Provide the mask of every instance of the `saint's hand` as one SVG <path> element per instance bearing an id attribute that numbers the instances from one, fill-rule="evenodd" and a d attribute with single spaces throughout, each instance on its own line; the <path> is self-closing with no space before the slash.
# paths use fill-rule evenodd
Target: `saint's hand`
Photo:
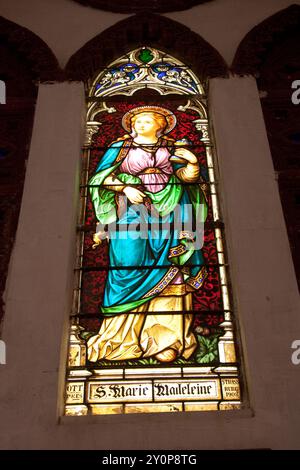
<path id="1" fill-rule="evenodd" d="M 136 204 L 142 203 L 144 198 L 146 197 L 146 194 L 136 188 L 128 186 L 126 186 L 123 190 L 124 193 L 127 197 L 131 203 Z"/>
<path id="2" fill-rule="evenodd" d="M 192 164 L 198 163 L 197 162 L 197 157 L 190 151 L 184 148 L 179 148 L 175 150 L 174 155 L 175 155 L 188 162 Z"/>
<path id="3" fill-rule="evenodd" d="M 98 233 L 95 233 L 93 236 L 94 245 L 93 243 L 92 248 L 93 249 L 94 249 L 98 247 L 102 242 L 102 239 L 100 238 Z"/>

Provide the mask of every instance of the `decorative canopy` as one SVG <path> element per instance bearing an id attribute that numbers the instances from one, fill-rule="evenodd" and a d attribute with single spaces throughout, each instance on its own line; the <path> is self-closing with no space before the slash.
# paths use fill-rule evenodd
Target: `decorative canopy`
<path id="1" fill-rule="evenodd" d="M 100 97 L 106 95 L 112 96 L 121 92 L 125 94 L 130 95 L 139 89 L 149 88 L 156 89 L 162 96 L 169 93 L 184 94 L 203 94 L 204 90 L 198 79 L 188 67 L 180 61 L 171 56 L 156 49 L 147 47 L 143 47 L 133 51 L 112 63 L 98 75 L 94 82 L 90 92 L 90 96 Z"/>

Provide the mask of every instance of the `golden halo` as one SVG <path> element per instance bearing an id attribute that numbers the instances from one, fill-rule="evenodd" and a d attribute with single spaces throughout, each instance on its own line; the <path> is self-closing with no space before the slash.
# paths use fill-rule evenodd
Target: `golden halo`
<path id="1" fill-rule="evenodd" d="M 132 109 L 126 113 L 123 117 L 122 122 L 122 126 L 127 132 L 131 132 L 131 127 L 130 123 L 132 118 L 136 115 L 147 112 L 150 112 L 162 115 L 164 116 L 167 122 L 167 126 L 163 133 L 168 133 L 173 130 L 176 125 L 176 116 L 168 109 L 157 106 L 141 106 Z"/>

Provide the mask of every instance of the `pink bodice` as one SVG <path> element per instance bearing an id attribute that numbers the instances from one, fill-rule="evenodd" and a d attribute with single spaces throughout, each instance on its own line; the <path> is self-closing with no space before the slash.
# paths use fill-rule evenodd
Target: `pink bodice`
<path id="1" fill-rule="evenodd" d="M 172 165 L 168 158 L 172 155 L 166 147 L 160 147 L 154 154 L 140 147 L 132 147 L 123 161 L 119 168 L 121 173 L 127 173 L 132 175 L 139 176 L 146 190 L 153 193 L 160 191 L 164 188 L 170 177 L 173 172 Z M 148 168 L 158 168 L 162 173 L 147 173 L 143 174 L 143 170 Z"/>
<path id="2" fill-rule="evenodd" d="M 120 172 L 134 175 L 138 175 L 146 189 L 150 192 L 154 193 L 164 189 L 173 171 L 172 165 L 168 158 L 172 155 L 166 147 L 161 147 L 154 153 L 149 152 L 140 147 L 132 147 L 120 166 Z M 170 284 L 183 284 L 183 279 L 182 274 L 179 272 Z M 144 173 L 142 172 L 148 168 L 158 168 L 162 173 Z"/>

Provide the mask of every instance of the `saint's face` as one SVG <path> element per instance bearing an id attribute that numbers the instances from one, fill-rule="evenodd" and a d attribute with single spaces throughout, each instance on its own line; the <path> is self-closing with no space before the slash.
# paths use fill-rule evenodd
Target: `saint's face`
<path id="1" fill-rule="evenodd" d="M 156 132 L 160 129 L 160 125 L 156 122 L 155 118 L 150 114 L 144 113 L 145 114 L 140 114 L 137 118 L 135 122 L 134 127 L 135 130 L 138 135 L 147 136 L 156 136 Z"/>

